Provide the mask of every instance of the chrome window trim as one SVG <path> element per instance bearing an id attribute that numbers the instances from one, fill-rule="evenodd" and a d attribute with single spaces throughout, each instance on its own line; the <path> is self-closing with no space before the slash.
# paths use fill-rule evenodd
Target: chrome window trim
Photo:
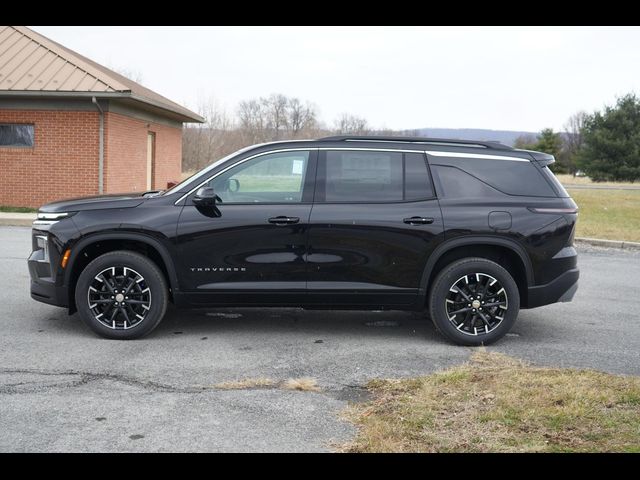
<path id="1" fill-rule="evenodd" d="M 395 149 L 373 148 L 341 147 L 309 147 L 305 148 L 293 148 L 272 150 L 259 153 L 248 157 L 227 167 L 203 181 L 183 195 L 173 204 L 176 205 L 190 195 L 196 190 L 219 175 L 232 168 L 254 158 L 269 154 L 286 152 L 291 151 L 345 151 L 376 151 L 389 152 L 412 153 L 423 153 L 422 151 L 413 149 Z"/>
<path id="2" fill-rule="evenodd" d="M 316 150 L 325 151 L 377 151 L 388 152 L 411 153 L 425 153 L 421 150 L 409 149 L 404 149 L 382 148 L 377 148 L 373 147 L 369 148 L 363 147 L 321 147 Z"/>
<path id="3" fill-rule="evenodd" d="M 426 154 L 438 157 L 466 158 L 475 158 L 491 160 L 501 160 L 523 162 L 530 162 L 532 161 L 524 158 L 507 156 L 486 154 L 467 153 L 459 152 L 433 151 L 425 151 Z"/>
<path id="4" fill-rule="evenodd" d="M 243 159 L 225 168 L 203 181 L 176 200 L 173 205 L 176 205 L 204 185 L 221 174 L 234 167 L 252 159 L 269 154 L 298 151 L 372 151 L 387 152 L 410 153 L 423 153 L 427 155 L 446 157 L 475 158 L 492 160 L 502 160 L 524 162 L 530 162 L 530 160 L 516 157 L 511 157 L 498 155 L 467 153 L 439 151 L 427 151 L 412 149 L 353 147 L 322 147 L 292 148 L 272 150 L 261 152 Z M 213 165 L 202 171 L 205 173 L 216 166 L 217 162 Z M 236 153 L 241 154 L 245 149 L 243 149 Z"/>
<path id="5" fill-rule="evenodd" d="M 318 149 L 316 148 L 293 148 L 289 149 L 284 149 L 272 150 L 263 152 L 250 156 L 232 164 L 213 175 L 202 182 L 195 187 L 190 190 L 173 203 L 176 205 L 190 195 L 199 188 L 213 179 L 230 169 L 245 162 L 258 157 L 270 154 L 287 152 L 292 151 L 313 151 Z"/>

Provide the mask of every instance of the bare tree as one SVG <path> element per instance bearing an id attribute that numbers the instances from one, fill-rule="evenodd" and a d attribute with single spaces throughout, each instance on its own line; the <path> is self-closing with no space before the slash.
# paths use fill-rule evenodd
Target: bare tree
<path id="1" fill-rule="evenodd" d="M 262 98 L 261 101 L 267 120 L 266 127 L 269 132 L 270 140 L 280 140 L 285 133 L 287 128 L 288 119 L 287 118 L 287 111 L 289 100 L 284 94 L 272 94 L 267 98 Z"/>
<path id="2" fill-rule="evenodd" d="M 304 103 L 297 98 L 292 98 L 288 100 L 287 117 L 287 125 L 290 138 L 297 138 L 303 133 L 308 133 L 317 127 L 316 111 L 312 104 L 308 102 Z"/>
<path id="3" fill-rule="evenodd" d="M 351 114 L 343 113 L 334 123 L 334 129 L 335 133 L 343 135 L 364 135 L 371 132 L 371 130 L 366 119 L 362 117 L 359 117 Z"/>
<path id="4" fill-rule="evenodd" d="M 253 143 L 295 138 L 299 138 L 303 134 L 307 135 L 317 128 L 317 114 L 314 106 L 310 102 L 303 103 L 299 98 L 291 98 L 281 94 L 273 94 L 268 97 L 263 97 L 242 101 L 238 107 L 239 128 L 242 136 L 248 144 Z"/>
<path id="5" fill-rule="evenodd" d="M 238 113 L 240 127 L 243 137 L 250 143 L 257 143 L 266 141 L 266 125 L 267 121 L 266 116 L 261 99 L 252 99 L 239 102 Z"/>
<path id="6" fill-rule="evenodd" d="M 199 169 L 238 148 L 238 142 L 230 133 L 233 129 L 233 121 L 222 106 L 212 98 L 199 100 L 198 113 L 205 118 L 205 122 L 201 124 L 192 124 L 185 128 L 183 134 L 183 171 L 187 171 Z"/>
<path id="7" fill-rule="evenodd" d="M 565 124 L 564 127 L 566 134 L 564 140 L 564 147 L 567 166 L 570 172 L 575 176 L 577 170 L 576 159 L 578 153 L 582 147 L 584 142 L 582 134 L 586 118 L 589 116 L 585 111 L 579 111 L 570 117 Z"/>

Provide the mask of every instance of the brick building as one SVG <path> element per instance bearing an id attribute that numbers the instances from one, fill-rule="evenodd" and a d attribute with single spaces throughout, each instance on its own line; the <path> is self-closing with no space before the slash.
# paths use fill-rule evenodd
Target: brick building
<path id="1" fill-rule="evenodd" d="M 55 199 L 104 193 L 133 192 L 166 188 L 167 183 L 180 180 L 182 128 L 184 122 L 202 122 L 200 116 L 131 80 L 84 57 L 25 27 L 17 26 L 0 26 L 0 205 L 35 207 Z"/>

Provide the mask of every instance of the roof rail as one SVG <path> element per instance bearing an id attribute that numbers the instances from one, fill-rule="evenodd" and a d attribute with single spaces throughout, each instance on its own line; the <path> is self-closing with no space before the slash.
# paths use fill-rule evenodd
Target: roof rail
<path id="1" fill-rule="evenodd" d="M 331 136 L 318 139 L 318 141 L 337 142 L 343 141 L 379 142 L 412 143 L 419 143 L 439 145 L 465 146 L 487 148 L 502 150 L 513 150 L 513 148 L 498 142 L 486 141 L 465 140 L 421 137 L 387 136 L 355 136 L 345 135 L 343 136 Z"/>

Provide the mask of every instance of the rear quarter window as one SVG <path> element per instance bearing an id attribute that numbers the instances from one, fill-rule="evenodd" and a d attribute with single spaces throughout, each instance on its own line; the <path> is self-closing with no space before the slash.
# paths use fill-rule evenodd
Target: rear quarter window
<path id="1" fill-rule="evenodd" d="M 570 196 L 563 186 L 551 170 L 545 165 L 541 170 L 543 175 L 553 186 L 557 192 L 559 197 L 563 197 L 568 198 Z"/>
<path id="2" fill-rule="evenodd" d="M 557 196 L 547 181 L 536 166 L 530 161 L 519 161 L 465 158 L 446 158 L 446 166 L 454 167 L 474 177 L 484 183 L 503 193 L 510 195 L 528 196 L 553 197 Z M 442 158 L 435 159 L 431 158 L 431 163 L 442 163 Z"/>
<path id="3" fill-rule="evenodd" d="M 445 198 L 473 198 L 490 197 L 503 194 L 500 192 L 471 175 L 456 167 L 440 165 L 432 165 L 431 169 L 436 183 L 439 196 Z"/>

